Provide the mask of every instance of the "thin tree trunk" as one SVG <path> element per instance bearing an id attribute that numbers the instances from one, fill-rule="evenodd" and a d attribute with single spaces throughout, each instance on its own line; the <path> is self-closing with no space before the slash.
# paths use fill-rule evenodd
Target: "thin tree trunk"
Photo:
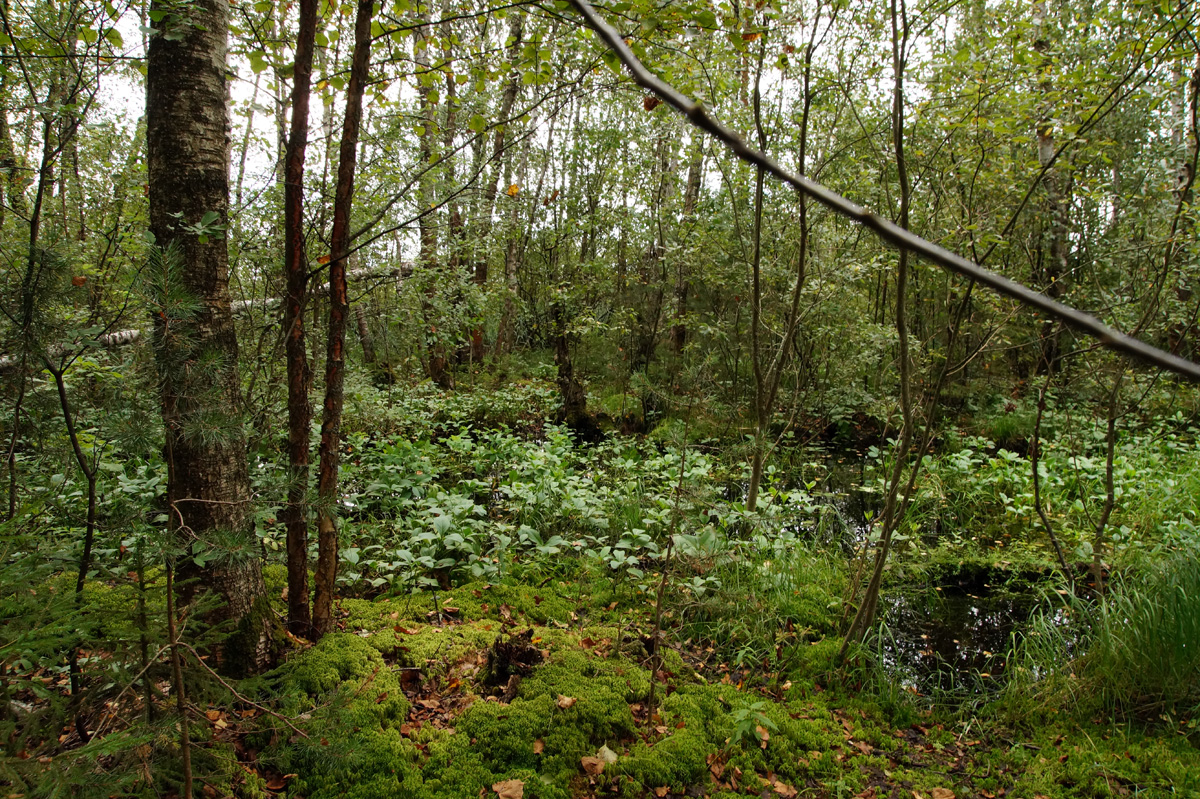
<path id="1" fill-rule="evenodd" d="M 418 188 L 419 206 L 422 212 L 418 222 L 419 251 L 417 267 L 423 271 L 426 281 L 425 296 L 422 302 L 422 314 L 424 325 L 424 360 L 426 372 L 433 383 L 444 389 L 452 388 L 453 382 L 445 342 L 447 334 L 441 319 L 435 316 L 437 306 L 432 297 L 439 291 L 441 282 L 430 274 L 439 270 L 438 252 L 437 218 L 430 210 L 435 202 L 435 181 L 431 166 L 434 160 L 435 130 L 437 125 L 436 108 L 432 102 L 432 81 L 434 77 L 430 56 L 431 10 L 426 5 L 423 9 L 422 23 L 413 38 L 414 60 L 417 66 L 417 94 L 422 117 L 422 131 L 419 137 L 418 157 L 421 169 L 426 170 L 419 179 Z"/>
<path id="2" fill-rule="evenodd" d="M 336 516 L 338 504 L 340 447 L 340 427 L 342 418 L 346 319 L 348 308 L 346 269 L 350 239 L 350 222 L 364 87 L 368 77 L 371 37 L 372 0 L 359 0 L 355 23 L 355 39 L 340 149 L 331 241 L 330 282 L 324 409 L 321 430 L 318 499 L 318 561 L 314 582 L 313 624 L 316 635 L 323 635 L 333 630 L 332 604 L 337 572 L 338 535 Z"/>
<path id="3" fill-rule="evenodd" d="M 509 51 L 510 77 L 501 99 L 497 119 L 499 123 L 494 134 L 490 159 L 493 166 L 491 176 L 484 189 L 478 217 L 478 230 L 475 236 L 477 250 L 474 266 L 473 281 L 481 288 L 487 284 L 490 252 L 488 241 L 492 232 L 499 178 L 506 164 L 510 165 L 505 156 L 507 131 L 511 122 L 509 118 L 520 90 L 520 70 L 516 68 L 521 54 L 524 13 L 513 11 L 509 17 Z M 477 326 L 471 333 L 472 362 L 481 363 L 484 356 L 483 329 Z"/>
<path id="4" fill-rule="evenodd" d="M 772 417 L 782 375 L 790 356 L 799 322 L 800 301 L 807 276 L 809 233 L 807 197 L 799 196 L 799 239 L 796 272 L 784 336 L 768 368 L 764 371 L 761 364 L 760 337 L 762 289 L 760 276 L 763 173 L 761 169 L 756 174 L 755 208 L 752 271 L 752 355 L 755 390 L 756 427 L 751 469 L 751 479 L 747 494 L 746 509 L 752 513 L 756 510 L 766 454 L 766 437 Z M 813 96 L 811 84 L 811 66 L 819 24 L 814 20 L 811 38 L 806 48 L 803 78 L 803 98 L 798 155 L 798 173 L 805 175 L 809 118 Z M 760 61 L 756 72 L 753 99 L 755 125 L 761 149 L 766 150 L 767 142 L 761 119 L 761 99 L 759 86 L 766 38 L 764 33 L 760 50 Z"/>
<path id="5" fill-rule="evenodd" d="M 310 395 L 312 376 L 305 341 L 304 314 L 308 296 L 308 269 L 304 224 L 304 180 L 314 43 L 317 20 L 318 0 L 300 0 L 291 105 L 292 111 L 285 157 L 284 212 L 284 268 L 287 286 L 282 323 L 288 374 L 288 448 L 289 464 L 287 505 L 284 511 L 287 545 L 288 595 L 288 625 L 293 635 L 311 636 L 308 575 L 308 495 L 312 409 Z"/>
<path id="6" fill-rule="evenodd" d="M 356 327 L 363 352 L 364 363 L 369 366 L 374 366 L 377 362 L 374 339 L 370 329 L 362 301 L 355 303 L 353 309 L 355 317 Z"/>
<path id="7" fill-rule="evenodd" d="M 686 320 L 688 305 L 689 285 L 686 267 L 688 259 L 678 258 L 676 265 L 676 277 L 674 291 L 675 307 L 675 323 L 670 331 L 671 347 L 676 356 L 681 355 L 688 338 L 688 330 Z M 689 166 L 682 216 L 684 225 L 688 225 L 694 218 L 699 195 L 702 174 L 703 152 L 698 145 Z"/>
<path id="8" fill-rule="evenodd" d="M 1053 84 L 1050 77 L 1052 64 L 1051 46 L 1046 29 L 1048 0 L 1036 0 L 1032 12 L 1036 39 L 1033 47 L 1041 57 L 1039 90 L 1042 94 L 1040 115 L 1035 130 L 1038 162 L 1045 171 L 1042 182 L 1046 192 L 1045 210 L 1048 217 L 1045 224 L 1049 231 L 1048 257 L 1045 261 L 1042 278 L 1047 296 L 1058 301 L 1063 294 L 1062 283 L 1068 273 L 1068 249 L 1066 207 L 1061 176 L 1052 164 L 1056 149 L 1053 115 Z M 1047 371 L 1052 374 L 1058 369 L 1061 325 L 1047 318 L 1043 323 L 1041 335 L 1041 357 Z"/>
<path id="9" fill-rule="evenodd" d="M 898 500 L 903 469 L 911 448 L 914 424 L 911 399 L 911 371 L 908 327 L 906 310 L 909 252 L 902 248 L 898 254 L 895 304 L 895 325 L 897 329 L 902 427 L 881 524 L 881 538 L 876 553 L 873 572 L 855 616 L 846 634 L 839 656 L 844 657 L 851 642 L 860 642 L 875 619 L 883 574 L 895 530 L 901 520 L 908 496 L 902 505 Z M 908 23 L 897 6 L 897 0 L 891 0 L 892 56 L 894 78 L 892 120 L 893 145 L 900 191 L 899 224 L 907 229 L 909 222 L 911 188 L 904 148 L 905 100 L 904 88 L 905 52 L 908 39 Z M 910 484 L 915 478 L 915 470 L 910 478 Z M 919 468 L 919 457 L 913 469 Z"/>

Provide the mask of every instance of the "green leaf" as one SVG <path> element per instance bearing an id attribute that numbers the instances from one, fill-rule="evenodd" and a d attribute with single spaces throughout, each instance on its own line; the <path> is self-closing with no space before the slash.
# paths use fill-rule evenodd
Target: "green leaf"
<path id="1" fill-rule="evenodd" d="M 609 50 L 604 50 L 601 55 L 603 61 L 614 73 L 621 74 L 622 66 L 620 60 L 616 54 Z"/>
<path id="2" fill-rule="evenodd" d="M 106 31 L 105 36 L 106 40 L 112 44 L 116 48 L 121 50 L 124 46 L 123 38 L 118 30 L 114 28 L 111 28 Z"/>
<path id="3" fill-rule="evenodd" d="M 78 35 L 78 39 L 88 44 L 92 44 L 99 40 L 99 34 L 94 28 L 80 28 Z"/>
<path id="4" fill-rule="evenodd" d="M 248 54 L 248 57 L 252 71 L 255 75 L 261 73 L 267 69 L 268 65 L 265 57 L 265 53 L 261 51 L 256 51 Z"/>
<path id="5" fill-rule="evenodd" d="M 474 114 L 468 122 L 469 129 L 477 133 L 481 133 L 487 128 L 487 121 L 481 114 Z"/>
<path id="6" fill-rule="evenodd" d="M 255 11 L 260 14 L 267 14 L 272 10 L 273 4 L 272 0 L 260 0 L 253 5 Z"/>

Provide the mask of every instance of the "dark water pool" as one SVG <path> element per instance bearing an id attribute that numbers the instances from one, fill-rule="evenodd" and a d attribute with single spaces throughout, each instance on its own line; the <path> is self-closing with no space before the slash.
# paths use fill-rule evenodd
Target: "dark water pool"
<path id="1" fill-rule="evenodd" d="M 973 589 L 949 588 L 896 591 L 881 597 L 881 613 L 884 624 L 883 636 L 876 641 L 884 666 L 905 687 L 923 694 L 945 691 L 985 692 L 992 687 L 998 687 L 1005 672 L 1014 642 L 1020 639 L 1034 614 L 1047 607 L 1034 589 L 1018 592 L 987 586 Z M 1057 619 L 1063 611 L 1054 611 Z"/>

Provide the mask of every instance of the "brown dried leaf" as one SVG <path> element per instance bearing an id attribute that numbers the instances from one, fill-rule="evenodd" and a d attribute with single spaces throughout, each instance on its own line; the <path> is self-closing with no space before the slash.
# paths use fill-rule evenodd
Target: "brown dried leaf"
<path id="1" fill-rule="evenodd" d="M 792 799 L 798 795 L 798 790 L 787 784 L 777 779 L 776 779 L 772 786 L 774 788 L 775 792 L 785 799 Z"/>
<path id="2" fill-rule="evenodd" d="M 492 785 L 492 789 L 498 795 L 499 799 L 523 799 L 524 782 L 521 780 L 514 779 L 498 782 Z"/>
<path id="3" fill-rule="evenodd" d="M 570 708 L 577 702 L 577 698 L 573 697 L 568 697 L 563 695 L 559 695 L 556 701 L 557 708 L 565 710 Z"/>
<path id="4" fill-rule="evenodd" d="M 932 799 L 955 799 L 955 794 L 953 790 L 940 787 L 936 787 L 931 790 Z"/>
<path id="5" fill-rule="evenodd" d="M 666 786 L 661 786 L 654 789 L 655 796 L 660 798 L 666 797 L 669 792 L 669 788 Z"/>
<path id="6" fill-rule="evenodd" d="M 766 749 L 770 736 L 769 731 L 764 727 L 760 725 L 756 725 L 756 732 L 760 740 L 760 744 L 761 748 Z"/>
<path id="7" fill-rule="evenodd" d="M 533 751 L 535 755 L 541 754 L 544 750 L 544 743 L 542 739 L 536 739 L 533 744 Z"/>
<path id="8" fill-rule="evenodd" d="M 591 776 L 597 776 L 603 773 L 606 764 L 604 760 L 598 757 L 592 757 L 586 756 L 581 759 L 581 764 L 585 772 Z"/>

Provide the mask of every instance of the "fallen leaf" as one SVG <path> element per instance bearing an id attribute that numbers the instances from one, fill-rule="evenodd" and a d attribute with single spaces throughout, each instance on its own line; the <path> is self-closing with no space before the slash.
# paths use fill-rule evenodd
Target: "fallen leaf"
<path id="1" fill-rule="evenodd" d="M 761 748 L 766 749 L 770 736 L 768 730 L 764 727 L 760 725 L 756 725 L 756 731 L 761 742 Z"/>
<path id="2" fill-rule="evenodd" d="M 492 790 L 495 791 L 500 799 L 523 799 L 523 793 L 524 783 L 522 780 L 512 779 L 499 782 L 492 785 Z"/>
<path id="3" fill-rule="evenodd" d="M 275 776 L 266 783 L 266 788 L 271 791 L 280 791 L 284 790 L 286 786 L 287 778 L 283 776 Z"/>
<path id="4" fill-rule="evenodd" d="M 601 774 L 606 766 L 605 761 L 598 757 L 585 756 L 581 758 L 581 764 L 585 772 L 591 776 L 597 776 Z"/>
<path id="5" fill-rule="evenodd" d="M 606 745 L 604 745 L 597 751 L 597 756 L 606 763 L 614 763 L 618 758 L 617 754 Z"/>
<path id="6" fill-rule="evenodd" d="M 222 712 L 218 710 L 209 710 L 205 712 L 206 717 L 211 721 L 216 721 L 220 719 L 222 715 Z"/>
<path id="7" fill-rule="evenodd" d="M 577 701 L 577 698 L 573 697 L 568 697 L 563 695 L 559 695 L 556 701 L 557 707 L 561 709 L 568 709 L 574 705 Z"/>
<path id="8" fill-rule="evenodd" d="M 772 786 L 779 795 L 785 799 L 791 799 L 799 794 L 798 793 L 797 789 L 777 779 Z"/>
<path id="9" fill-rule="evenodd" d="M 857 749 L 865 755 L 871 755 L 873 751 L 873 747 L 865 742 L 857 741 L 851 741 L 851 744 Z"/>
<path id="10" fill-rule="evenodd" d="M 939 787 L 936 787 L 931 790 L 932 799 L 955 799 L 955 794 L 953 790 Z"/>
<path id="11" fill-rule="evenodd" d="M 533 751 L 535 755 L 540 754 L 544 751 L 544 742 L 540 739 L 536 739 L 533 744 Z"/>
<path id="12" fill-rule="evenodd" d="M 660 798 L 666 797 L 669 792 L 669 788 L 666 786 L 661 786 L 654 789 L 655 796 Z"/>

